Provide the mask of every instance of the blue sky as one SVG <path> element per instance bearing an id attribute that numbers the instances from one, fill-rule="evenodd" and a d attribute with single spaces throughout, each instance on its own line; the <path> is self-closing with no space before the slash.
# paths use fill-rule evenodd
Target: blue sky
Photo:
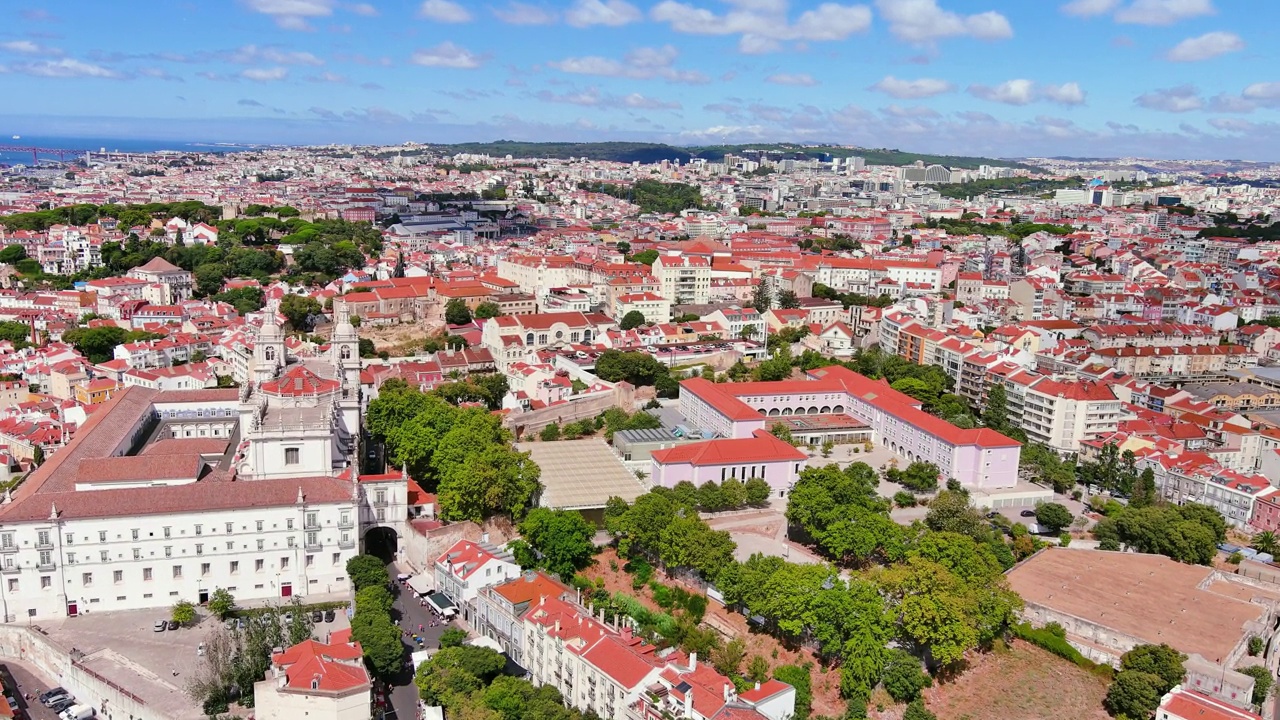
<path id="1" fill-rule="evenodd" d="M 750 141 L 813 141 L 953 153 L 1280 159 L 1280 66 L 1274 60 L 1280 3 L 1269 0 L 867 0 L 847 3 L 804 0 L 367 0 L 64 1 L 7 3 L 0 7 L 0 134 L 237 142 L 443 142 L 463 140 L 653 140 L 684 144 Z"/>

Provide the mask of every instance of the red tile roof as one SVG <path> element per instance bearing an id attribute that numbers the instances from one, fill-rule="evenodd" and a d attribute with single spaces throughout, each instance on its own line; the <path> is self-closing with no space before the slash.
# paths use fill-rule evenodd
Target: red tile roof
<path id="1" fill-rule="evenodd" d="M 717 439 L 683 445 L 653 452 L 652 456 L 659 464 L 690 464 L 700 466 L 730 465 L 734 464 L 796 461 L 806 459 L 807 455 L 790 444 L 779 439 L 763 430 L 756 430 L 751 438 Z"/>
<path id="2" fill-rule="evenodd" d="M 312 640 L 307 640 L 272 656 L 272 663 L 284 669 L 287 678 L 286 687 L 298 691 L 317 690 L 332 693 L 359 690 L 370 687 L 370 679 L 362 660 L 362 650 L 359 643 L 341 643 L 325 644 Z"/>

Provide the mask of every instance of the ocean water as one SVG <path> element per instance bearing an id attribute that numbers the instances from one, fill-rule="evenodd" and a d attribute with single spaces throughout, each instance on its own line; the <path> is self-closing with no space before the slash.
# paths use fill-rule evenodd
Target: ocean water
<path id="1" fill-rule="evenodd" d="M 40 148 L 83 151 L 155 152 L 162 151 L 210 152 L 219 151 L 243 151 L 255 146 L 196 142 L 183 142 L 137 139 L 81 138 L 22 136 L 15 140 L 10 133 L 0 136 L 0 164 L 11 165 L 19 163 L 29 165 L 32 161 L 32 152 L 14 149 L 18 147 L 36 147 Z M 40 153 L 39 158 L 57 160 L 57 154 Z"/>

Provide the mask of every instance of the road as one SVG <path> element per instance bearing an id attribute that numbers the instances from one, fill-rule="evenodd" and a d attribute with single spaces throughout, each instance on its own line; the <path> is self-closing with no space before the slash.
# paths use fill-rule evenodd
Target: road
<path id="1" fill-rule="evenodd" d="M 422 648 L 438 649 L 440 635 L 450 625 L 442 623 L 433 628 L 430 624 L 434 617 L 430 609 L 421 606 L 410 588 L 400 586 L 395 577 L 401 571 L 392 563 L 388 568 L 388 578 L 392 585 L 395 601 L 391 612 L 393 620 L 403 628 L 416 632 L 420 623 L 425 628 L 421 634 L 425 638 Z M 384 716 L 389 720 L 417 720 L 418 689 L 413 682 L 413 673 L 406 669 L 394 679 L 390 700 L 391 710 Z M 410 643 L 406 642 L 405 658 L 407 663 L 410 651 L 420 649 L 415 645 L 410 649 Z"/>

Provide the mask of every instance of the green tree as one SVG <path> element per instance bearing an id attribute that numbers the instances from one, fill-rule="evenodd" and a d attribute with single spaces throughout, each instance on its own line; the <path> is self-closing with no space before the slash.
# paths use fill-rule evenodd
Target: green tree
<path id="1" fill-rule="evenodd" d="M 453 627 L 448 627 L 441 635 L 439 639 L 439 648 L 462 647 L 467 638 L 467 632 L 461 628 Z"/>
<path id="2" fill-rule="evenodd" d="M 646 319 L 643 313 L 637 310 L 633 310 L 626 313 L 619 324 L 620 330 L 630 330 L 645 324 Z"/>
<path id="3" fill-rule="evenodd" d="M 1275 533 L 1268 531 L 1264 531 L 1255 535 L 1252 540 L 1250 547 L 1261 553 L 1267 553 L 1274 556 L 1280 552 L 1280 542 L 1278 542 Z"/>
<path id="4" fill-rule="evenodd" d="M 762 279 L 756 285 L 753 291 L 751 305 L 758 312 L 763 313 L 772 307 L 772 294 L 767 284 Z"/>
<path id="5" fill-rule="evenodd" d="M 747 505 L 760 506 L 767 503 L 772 494 L 772 489 L 765 479 L 757 477 L 755 478 L 749 478 L 744 485 L 745 497 Z"/>
<path id="6" fill-rule="evenodd" d="M 781 665 L 774 670 L 774 678 L 795 688 L 795 710 L 793 716 L 793 720 L 808 720 L 811 711 L 812 695 L 810 670 L 806 667 L 802 667 L 794 665 Z"/>
<path id="7" fill-rule="evenodd" d="M 800 302 L 795 292 L 790 290 L 783 290 L 778 293 L 777 298 L 777 306 L 782 309 L 795 309 L 800 307 Z"/>
<path id="8" fill-rule="evenodd" d="M 495 302 L 487 301 L 479 304 L 476 308 L 474 314 L 474 318 L 478 320 L 483 320 L 500 316 L 502 313 L 500 306 Z"/>
<path id="9" fill-rule="evenodd" d="M 388 679 L 401 672 L 405 648 L 402 640 L 400 628 L 393 624 L 389 616 L 385 615 L 361 613 L 353 617 L 351 625 L 352 638 L 361 644 L 365 661 L 374 675 L 383 679 Z"/>
<path id="10" fill-rule="evenodd" d="M 556 441 L 560 439 L 561 435 L 561 429 L 559 425 L 555 423 L 551 423 L 543 428 L 539 435 L 540 440 L 547 442 Z"/>
<path id="11" fill-rule="evenodd" d="M 999 432 L 1004 432 L 1009 426 L 1008 421 L 1007 398 L 1006 391 L 1003 385 L 999 383 L 994 383 L 988 392 L 985 406 L 982 417 L 984 425 Z"/>
<path id="12" fill-rule="evenodd" d="M 230 613 L 234 611 L 236 607 L 234 596 L 225 588 L 216 588 L 210 596 L 207 605 L 208 610 L 220 619 L 226 619 Z"/>
<path id="13" fill-rule="evenodd" d="M 1035 508 L 1035 517 L 1038 524 L 1048 531 L 1055 534 L 1070 526 L 1073 519 L 1072 513 L 1061 503 L 1042 503 Z"/>
<path id="14" fill-rule="evenodd" d="M 698 488 L 698 502 L 699 506 L 703 511 L 710 512 L 716 512 L 729 508 L 724 494 L 720 485 L 712 481 L 707 481 Z"/>
<path id="15" fill-rule="evenodd" d="M 1259 665 L 1254 665 L 1237 669 L 1236 671 L 1254 678 L 1255 682 L 1251 700 L 1255 706 L 1261 706 L 1270 694 L 1275 678 L 1266 667 Z"/>
<path id="16" fill-rule="evenodd" d="M 744 484 L 735 478 L 731 477 L 725 479 L 720 486 L 720 496 L 725 507 L 729 509 L 735 509 L 740 508 L 746 504 L 746 493 Z"/>
<path id="17" fill-rule="evenodd" d="M 365 585 L 355 593 L 354 607 L 355 613 L 389 614 L 394 604 L 394 599 L 386 583 Z"/>
<path id="18" fill-rule="evenodd" d="M 650 266 L 658 259 L 659 255 L 658 250 L 650 249 L 635 254 L 630 257 L 631 261 L 637 263 Z"/>
<path id="19" fill-rule="evenodd" d="M 458 298 L 453 298 L 446 303 L 444 313 L 445 322 L 450 325 L 465 325 L 472 322 L 472 314 L 470 309 L 462 299 Z"/>
<path id="20" fill-rule="evenodd" d="M 911 463 L 904 471 L 896 468 L 890 468 L 885 475 L 888 480 L 915 492 L 928 492 L 938 488 L 938 476 L 940 472 L 937 466 L 931 463 L 917 461 Z"/>
<path id="21" fill-rule="evenodd" d="M 1104 698 L 1104 707 L 1114 716 L 1120 718 L 1149 718 L 1157 708 L 1163 693 L 1161 689 L 1163 681 L 1159 676 L 1144 672 L 1132 670 L 1123 670 L 1115 676 Z"/>
<path id="22" fill-rule="evenodd" d="M 595 526 L 576 511 L 533 508 L 517 528 L 524 538 L 540 556 L 543 568 L 567 580 L 571 578 L 575 572 L 588 564 L 596 549 L 594 544 Z"/>
<path id="23" fill-rule="evenodd" d="M 171 613 L 172 620 L 182 626 L 188 625 L 194 622 L 196 618 L 196 608 L 194 604 L 188 601 L 182 600 L 177 602 L 172 606 Z"/>
<path id="24" fill-rule="evenodd" d="M 917 699 L 908 704 L 902 716 L 902 720 L 937 720 L 937 716 L 926 708 L 922 700 Z"/>
<path id="25" fill-rule="evenodd" d="M 1155 645 L 1146 644 L 1137 646 L 1122 655 L 1120 665 L 1121 671 L 1135 671 L 1152 675 L 1160 679 L 1160 683 L 1157 688 L 1157 695 L 1162 696 L 1181 681 L 1185 674 L 1184 662 L 1188 657 L 1166 644 Z"/>
<path id="26" fill-rule="evenodd" d="M 746 653 L 746 644 L 742 638 L 735 638 L 712 651 L 711 662 L 722 674 L 728 676 L 737 675 Z"/>
<path id="27" fill-rule="evenodd" d="M 922 670 L 920 661 L 908 652 L 899 648 L 888 651 L 888 658 L 883 670 L 882 682 L 886 690 L 895 701 L 902 703 L 914 701 L 918 698 L 922 690 L 932 685 L 931 678 Z"/>
<path id="28" fill-rule="evenodd" d="M 795 444 L 788 425 L 780 421 L 773 423 L 769 430 L 770 434 L 781 440 L 790 444 Z"/>
<path id="29" fill-rule="evenodd" d="M 197 267 L 194 272 L 195 292 L 198 296 L 205 297 L 214 296 L 221 291 L 225 277 L 225 266 L 219 263 L 209 263 Z"/>
<path id="30" fill-rule="evenodd" d="M 1157 493 L 1153 468 L 1147 467 L 1142 470 L 1134 484 L 1133 492 L 1129 500 L 1129 507 L 1136 508 L 1148 507 L 1156 503 Z"/>
<path id="31" fill-rule="evenodd" d="M 97 364 L 109 361 L 114 357 L 114 348 L 126 342 L 130 332 L 118 326 L 104 326 L 91 328 L 76 328 L 63 333 L 63 340 L 71 345 L 87 359 L 92 363 Z"/>
<path id="32" fill-rule="evenodd" d="M 373 585 L 384 585 L 389 582 L 386 568 L 382 560 L 372 555 L 356 555 L 347 561 L 345 568 L 348 577 L 353 586 L 357 591 Z"/>
<path id="33" fill-rule="evenodd" d="M 4 247 L 0 252 L 0 263 L 9 264 L 14 264 L 27 258 L 27 254 L 22 246 L 18 244 L 11 244 Z"/>
<path id="34" fill-rule="evenodd" d="M 769 675 L 770 669 L 768 661 L 762 655 L 754 655 L 749 662 L 746 674 L 747 678 L 755 682 L 764 682 L 769 679 Z"/>
<path id="35" fill-rule="evenodd" d="M 989 535 L 988 527 L 981 513 L 972 508 L 967 493 L 944 490 L 939 492 L 929 504 L 929 510 L 924 523 L 929 529 L 939 532 L 945 531 L 959 533 L 978 539 Z"/>
<path id="36" fill-rule="evenodd" d="M 280 303 L 280 311 L 294 330 L 304 332 L 310 332 L 314 325 L 314 318 L 320 315 L 323 309 L 317 300 L 311 297 L 293 294 L 288 294 L 283 297 Z"/>
<path id="37" fill-rule="evenodd" d="M 654 386 L 658 378 L 668 376 L 668 369 L 649 353 L 635 352 L 625 352 L 614 350 L 606 350 L 597 358 L 596 373 L 599 377 L 607 382 L 616 382 L 624 380 L 637 387 Z"/>
<path id="38" fill-rule="evenodd" d="M 792 360 L 789 348 L 784 345 L 777 349 L 769 359 L 757 365 L 753 372 L 754 379 L 758 381 L 777 381 L 786 379 L 792 375 Z"/>

